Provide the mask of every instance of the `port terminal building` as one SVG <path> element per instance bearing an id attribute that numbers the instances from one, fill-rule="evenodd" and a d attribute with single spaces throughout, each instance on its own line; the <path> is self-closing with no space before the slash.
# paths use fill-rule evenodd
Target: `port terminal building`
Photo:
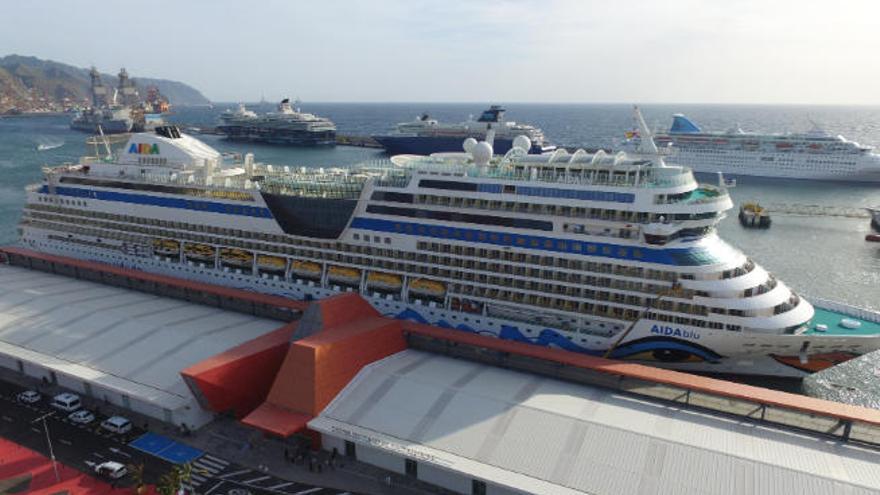
<path id="1" fill-rule="evenodd" d="M 573 493 L 823 493 L 867 494 L 880 492 L 880 412 L 751 386 L 385 318 L 354 293 L 306 303 L 153 275 L 14 248 L 4 248 L 0 276 L 4 293 L 0 300 L 0 365 L 172 423 L 199 427 L 219 414 L 234 414 L 244 424 L 278 438 L 307 433 L 320 448 L 464 494 Z"/>

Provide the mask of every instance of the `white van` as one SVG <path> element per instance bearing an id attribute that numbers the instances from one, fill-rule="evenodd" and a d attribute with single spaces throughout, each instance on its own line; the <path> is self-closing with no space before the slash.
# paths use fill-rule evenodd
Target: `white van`
<path id="1" fill-rule="evenodd" d="M 121 463 L 113 461 L 107 461 L 95 466 L 95 472 L 100 476 L 111 479 L 117 479 L 121 478 L 127 474 L 127 468 Z"/>
<path id="2" fill-rule="evenodd" d="M 127 418 L 120 416 L 113 416 L 102 421 L 101 426 L 104 429 L 113 433 L 122 434 L 129 432 L 132 428 L 132 424 Z"/>
<path id="3" fill-rule="evenodd" d="M 51 406 L 62 411 L 69 413 L 76 411 L 81 407 L 81 402 L 78 395 L 70 393 L 62 393 L 54 397 L 51 403 Z"/>

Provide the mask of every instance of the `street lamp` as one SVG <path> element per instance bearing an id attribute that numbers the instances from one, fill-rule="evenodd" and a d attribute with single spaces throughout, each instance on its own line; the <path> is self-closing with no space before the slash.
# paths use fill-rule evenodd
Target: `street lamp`
<path id="1" fill-rule="evenodd" d="M 49 449 L 50 459 L 51 459 L 54 472 L 56 480 L 56 484 L 61 482 L 56 460 L 53 449 L 48 427 L 46 422 L 46 418 L 53 415 L 54 413 L 53 411 L 33 420 L 31 424 L 41 421 L 45 432 Z"/>
<path id="2" fill-rule="evenodd" d="M 639 321 L 650 311 L 661 298 L 672 295 L 677 296 L 681 294 L 683 290 L 679 284 L 674 283 L 671 287 L 664 289 L 657 293 L 657 297 L 649 300 L 642 312 L 618 338 L 614 343 L 603 355 L 603 358 L 609 359 L 612 353 L 628 335 Z"/>

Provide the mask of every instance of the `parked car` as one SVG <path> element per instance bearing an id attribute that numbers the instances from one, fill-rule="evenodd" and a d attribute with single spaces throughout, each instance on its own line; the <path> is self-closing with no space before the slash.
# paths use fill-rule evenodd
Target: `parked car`
<path id="1" fill-rule="evenodd" d="M 132 424 L 127 418 L 120 416 L 113 416 L 102 421 L 101 426 L 104 429 L 113 433 L 122 434 L 129 432 L 132 428 Z"/>
<path id="2" fill-rule="evenodd" d="M 127 474 L 127 468 L 121 463 L 113 461 L 107 461 L 95 466 L 95 473 L 102 477 L 116 480 L 121 478 Z"/>
<path id="3" fill-rule="evenodd" d="M 78 410 L 81 406 L 80 398 L 76 394 L 70 393 L 61 393 L 53 398 L 51 405 L 55 408 L 68 413 Z"/>
<path id="4" fill-rule="evenodd" d="M 24 403 L 31 404 L 38 402 L 42 399 L 42 395 L 34 390 L 25 390 L 27 391 L 20 392 L 17 396 L 17 400 Z"/>
<path id="5" fill-rule="evenodd" d="M 74 412 L 67 417 L 72 421 L 79 424 L 88 424 L 92 422 L 96 419 L 94 414 L 90 411 L 86 409 L 81 409 Z"/>

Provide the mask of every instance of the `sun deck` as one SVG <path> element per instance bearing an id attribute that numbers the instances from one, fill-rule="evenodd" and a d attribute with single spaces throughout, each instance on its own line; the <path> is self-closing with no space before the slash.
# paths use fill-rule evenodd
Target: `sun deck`
<path id="1" fill-rule="evenodd" d="M 809 325 L 809 329 L 804 333 L 808 334 L 843 335 L 873 335 L 880 334 L 880 323 L 872 321 L 838 311 L 816 307 L 815 310 L 815 315 Z M 844 319 L 848 319 L 860 322 L 860 327 L 852 329 L 845 327 L 840 323 Z M 817 329 L 817 325 L 827 325 L 827 330 L 822 331 Z"/>

